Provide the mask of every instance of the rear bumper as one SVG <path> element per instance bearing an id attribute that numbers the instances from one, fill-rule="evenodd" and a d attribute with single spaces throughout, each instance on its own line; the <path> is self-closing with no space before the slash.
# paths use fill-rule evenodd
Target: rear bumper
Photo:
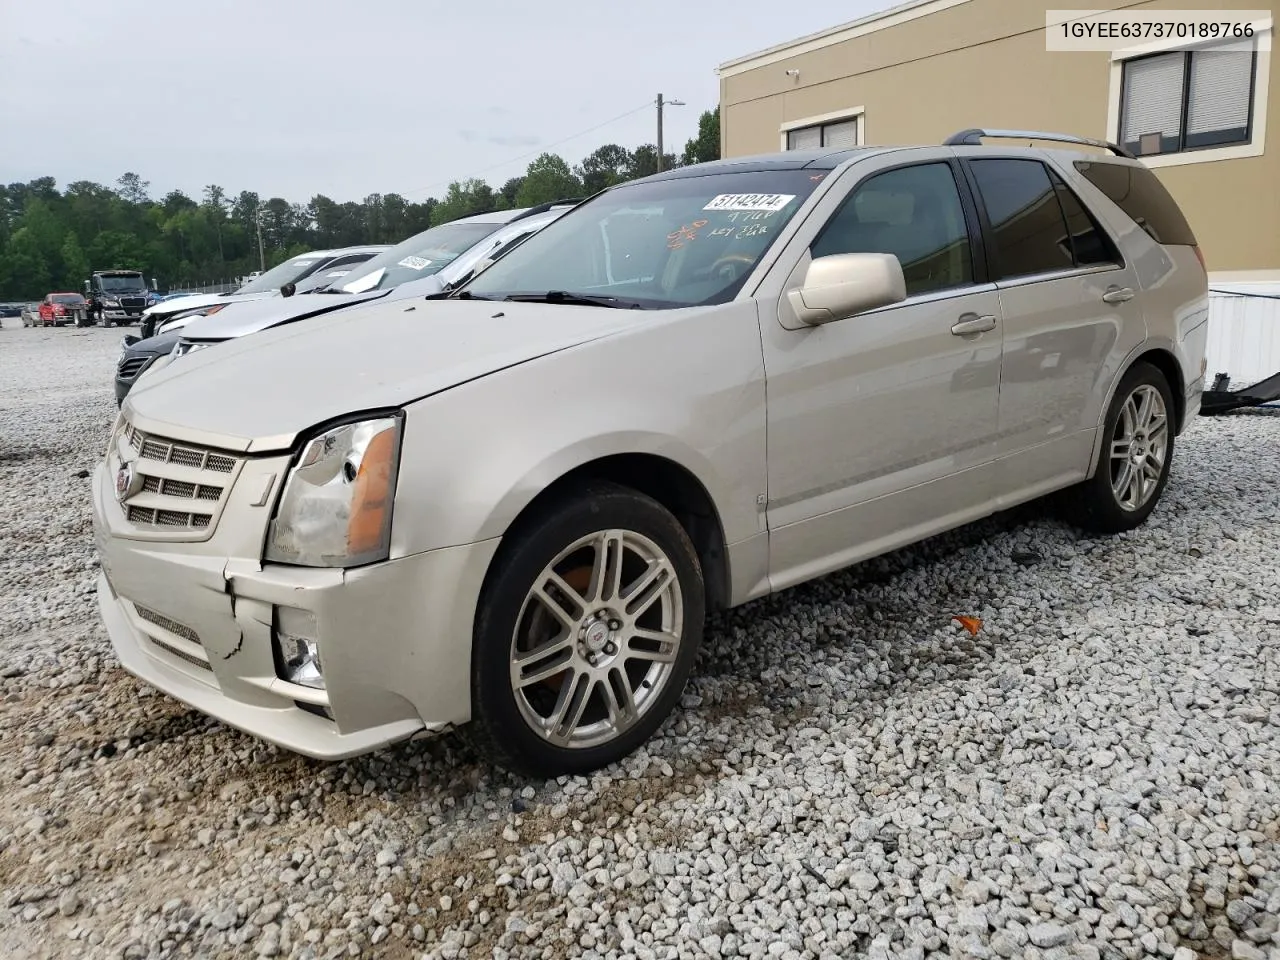
<path id="1" fill-rule="evenodd" d="M 1182 420 L 1183 430 L 1200 412 L 1205 381 L 1202 377 L 1193 383 L 1186 389 L 1184 399 L 1184 412 Z"/>

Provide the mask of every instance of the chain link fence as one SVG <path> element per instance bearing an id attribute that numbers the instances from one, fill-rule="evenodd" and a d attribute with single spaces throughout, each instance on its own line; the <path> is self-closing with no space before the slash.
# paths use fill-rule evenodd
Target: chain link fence
<path id="1" fill-rule="evenodd" d="M 230 293 L 242 286 L 244 281 L 238 280 L 226 280 L 200 285 L 175 284 L 168 289 L 168 293 L 209 294 L 223 294 Z"/>

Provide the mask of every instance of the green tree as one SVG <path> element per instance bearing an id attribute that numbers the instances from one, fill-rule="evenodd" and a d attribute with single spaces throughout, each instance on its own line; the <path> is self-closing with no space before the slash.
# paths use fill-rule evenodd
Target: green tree
<path id="1" fill-rule="evenodd" d="M 617 144 L 605 144 L 584 158 L 576 171 L 583 184 L 586 194 L 591 195 L 625 180 L 631 160 L 629 151 Z"/>
<path id="2" fill-rule="evenodd" d="M 721 159 L 720 140 L 720 111 L 718 105 L 713 111 L 705 111 L 699 116 L 698 135 L 687 142 L 681 160 L 682 165 L 689 165 Z"/>
<path id="3" fill-rule="evenodd" d="M 141 243 L 137 235 L 122 231 L 106 231 L 97 235 L 88 247 L 88 256 L 93 269 L 139 269 L 145 272 L 148 265 L 145 260 Z"/>
<path id="4" fill-rule="evenodd" d="M 19 228 L 11 237 L 0 258 L 0 294 L 9 299 L 37 300 L 51 291 L 52 280 L 48 262 L 26 228 Z"/>
<path id="5" fill-rule="evenodd" d="M 472 178 L 465 181 L 457 181 L 450 183 L 446 196 L 436 205 L 432 215 L 432 226 L 462 218 L 490 212 L 497 208 L 494 190 L 482 180 Z"/>
<path id="6" fill-rule="evenodd" d="M 125 172 L 117 181 L 117 192 L 126 202 L 136 205 L 144 205 L 149 202 L 148 194 L 150 182 L 142 179 L 136 172 Z"/>
<path id="7" fill-rule="evenodd" d="M 222 187 L 215 184 L 204 187 L 202 206 L 208 214 L 209 222 L 213 225 L 218 245 L 218 254 L 219 266 L 225 259 L 223 236 L 223 227 L 226 217 L 228 203 L 225 192 Z"/>
<path id="8" fill-rule="evenodd" d="M 556 154 L 543 153 L 530 164 L 517 194 L 516 203 L 517 207 L 526 207 L 581 195 L 583 188 L 581 180 L 574 174 L 565 160 Z"/>
<path id="9" fill-rule="evenodd" d="M 70 290 L 79 290 L 84 280 L 88 279 L 90 271 L 89 263 L 76 233 L 72 231 L 67 233 L 61 249 L 62 275 L 61 283 L 64 288 Z"/>
<path id="10" fill-rule="evenodd" d="M 657 165 L 657 153 L 656 146 L 652 144 L 644 144 L 631 152 L 624 174 L 624 179 L 629 180 L 649 176 L 658 172 Z M 664 154 L 664 170 L 669 170 L 677 166 L 675 154 Z"/>

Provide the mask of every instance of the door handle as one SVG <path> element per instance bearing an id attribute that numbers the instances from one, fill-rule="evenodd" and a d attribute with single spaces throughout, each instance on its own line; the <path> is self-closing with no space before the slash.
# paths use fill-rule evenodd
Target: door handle
<path id="1" fill-rule="evenodd" d="M 966 313 L 959 318 L 958 322 L 951 327 L 951 332 L 958 336 L 966 336 L 978 334 L 992 330 L 997 326 L 997 318 L 993 315 L 979 315 L 972 313 Z"/>
<path id="2" fill-rule="evenodd" d="M 1135 295 L 1134 291 L 1130 288 L 1122 288 L 1111 285 L 1102 296 L 1103 301 L 1110 304 L 1116 304 L 1126 302 L 1132 299 Z"/>

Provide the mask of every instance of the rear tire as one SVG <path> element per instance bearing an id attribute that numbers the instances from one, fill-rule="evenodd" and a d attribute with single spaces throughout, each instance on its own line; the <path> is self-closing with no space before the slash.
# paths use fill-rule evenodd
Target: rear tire
<path id="1" fill-rule="evenodd" d="M 694 662 L 702 636 L 705 607 L 703 576 L 694 546 L 676 518 L 655 500 L 622 486 L 597 481 L 561 498 L 509 534 L 482 591 L 473 633 L 470 735 L 483 754 L 497 765 L 516 772 L 542 777 L 586 773 L 624 758 L 652 736 L 676 706 Z"/>
<path id="2" fill-rule="evenodd" d="M 1154 510 L 1168 481 L 1175 447 L 1175 409 L 1171 390 L 1164 374 L 1150 363 L 1138 362 L 1129 369 L 1120 382 L 1104 420 L 1100 458 L 1093 476 L 1065 492 L 1062 502 L 1064 518 L 1090 532 L 1113 534 L 1138 528 Z"/>

